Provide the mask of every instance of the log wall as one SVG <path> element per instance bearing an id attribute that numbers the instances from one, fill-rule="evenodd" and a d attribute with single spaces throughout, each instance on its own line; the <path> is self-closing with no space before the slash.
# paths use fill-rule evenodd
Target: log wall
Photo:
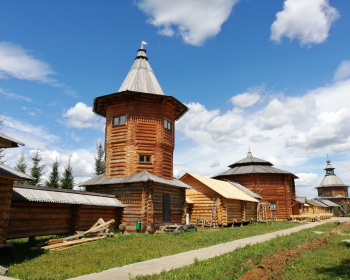
<path id="1" fill-rule="evenodd" d="M 142 227 L 142 231 L 154 232 L 158 228 L 163 225 L 176 223 L 180 224 L 184 221 L 185 197 L 185 189 L 181 188 L 163 185 L 150 182 L 151 183 L 142 183 L 126 184 L 103 186 L 87 186 L 87 191 L 91 191 L 96 192 L 115 195 L 120 202 L 125 206 L 123 215 L 122 224 L 125 225 L 127 232 L 135 232 L 137 219 L 141 219 Z M 163 193 L 170 193 L 170 222 L 164 222 L 163 220 Z"/>
<path id="2" fill-rule="evenodd" d="M 122 207 L 116 207 L 91 206 L 64 204 L 52 203 L 44 203 L 21 201 L 12 201 L 11 206 L 9 219 L 7 239 L 23 238 L 33 236 L 37 236 L 65 234 L 71 234 L 78 230 L 88 230 L 100 217 L 106 221 L 113 219 L 117 222 L 111 224 L 111 228 L 118 228 L 122 217 Z"/>
<path id="3" fill-rule="evenodd" d="M 106 167 L 105 174 L 107 178 L 129 176 L 145 170 L 159 177 L 167 179 L 173 179 L 173 158 L 174 142 L 175 120 L 177 114 L 175 105 L 167 99 L 161 98 L 155 95 L 150 95 L 134 94 L 130 93 L 122 96 L 117 96 L 108 103 L 106 110 L 106 131 L 105 139 Z M 113 126 L 113 117 L 126 115 L 126 125 Z M 139 163 L 139 155 L 151 155 L 151 163 Z M 172 130 L 164 129 L 164 120 L 166 119 L 172 123 Z"/>
<path id="4" fill-rule="evenodd" d="M 194 188 L 186 190 L 186 194 L 194 203 L 190 219 L 190 223 L 195 223 L 197 219 L 205 219 L 211 222 L 213 202 L 213 198 L 217 198 L 217 224 L 220 226 L 226 226 L 235 222 L 243 222 L 257 219 L 257 203 L 253 203 L 253 205 L 249 202 L 231 199 L 227 199 L 223 197 L 216 192 L 194 178 L 190 176 L 181 177 L 181 180 Z"/>
<path id="5" fill-rule="evenodd" d="M 10 209 L 12 193 L 13 185 L 14 180 L 5 178 L 0 178 L 0 246 L 1 248 L 1 244 L 5 244 L 6 243 L 7 235 L 7 231 L 9 220 Z"/>
<path id="6" fill-rule="evenodd" d="M 272 211 L 272 215 L 275 215 L 277 219 L 289 219 L 292 214 L 292 199 L 296 199 L 294 180 L 293 176 L 286 174 L 255 174 L 250 174 L 232 175 L 219 177 L 216 179 L 225 179 L 239 183 L 245 187 L 251 190 L 262 197 L 261 202 L 276 202 L 277 209 Z"/>

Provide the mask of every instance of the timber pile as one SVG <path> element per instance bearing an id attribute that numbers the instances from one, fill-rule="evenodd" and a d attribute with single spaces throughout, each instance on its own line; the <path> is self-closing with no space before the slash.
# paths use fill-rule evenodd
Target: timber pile
<path id="1" fill-rule="evenodd" d="M 155 234 L 166 233 L 175 233 L 179 234 L 182 232 L 197 231 L 197 225 L 193 224 L 187 225 L 181 225 L 173 224 L 175 225 L 171 225 L 161 226 L 155 233 Z"/>
<path id="2" fill-rule="evenodd" d="M 116 222 L 112 219 L 106 223 L 101 217 L 89 230 L 82 232 L 77 232 L 77 234 L 70 236 L 58 239 L 51 239 L 46 242 L 42 244 L 37 245 L 37 247 L 41 247 L 41 249 L 48 250 L 62 250 L 70 248 L 91 242 L 108 237 L 113 237 L 114 235 L 109 228 L 110 224 Z"/>

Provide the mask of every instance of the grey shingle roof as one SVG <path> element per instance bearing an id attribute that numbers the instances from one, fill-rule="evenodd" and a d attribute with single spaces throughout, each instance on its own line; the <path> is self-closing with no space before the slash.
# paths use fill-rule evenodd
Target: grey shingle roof
<path id="1" fill-rule="evenodd" d="M 236 182 L 234 182 L 227 180 L 227 182 L 228 182 L 237 188 L 245 192 L 249 195 L 255 198 L 260 200 L 261 199 L 263 198 L 257 194 L 246 188 L 240 184 Z"/>
<path id="2" fill-rule="evenodd" d="M 139 49 L 135 61 L 123 83 L 120 88 L 118 92 L 129 91 L 149 93 L 153 94 L 164 95 L 164 93 L 148 61 L 145 49 Z"/>
<path id="3" fill-rule="evenodd" d="M 30 180 L 34 180 L 34 178 L 26 174 L 9 167 L 0 163 L 0 176 L 3 177 L 10 178 L 19 181 Z"/>
<path id="4" fill-rule="evenodd" d="M 97 176 L 86 181 L 80 183 L 79 186 L 103 185 L 111 185 L 128 183 L 147 182 L 149 181 L 176 187 L 185 188 L 191 188 L 190 186 L 176 179 L 170 180 L 161 178 L 155 175 L 144 170 L 134 175 L 123 177 L 107 178 L 103 175 Z"/>
<path id="5" fill-rule="evenodd" d="M 319 188 L 330 187 L 334 187 L 338 186 L 343 187 L 349 187 L 343 183 L 336 175 L 325 175 L 325 176 L 318 187 L 316 187 L 316 189 Z"/>
<path id="6" fill-rule="evenodd" d="M 327 199 L 321 198 L 322 197 L 317 197 L 313 199 L 319 201 L 322 203 L 330 207 L 339 207 L 341 206 Z"/>
<path id="7" fill-rule="evenodd" d="M 13 189 L 12 200 L 15 201 L 24 201 L 39 202 L 50 203 L 71 204 L 84 205 L 105 206 L 120 207 L 124 207 L 122 203 L 112 195 L 103 194 L 70 190 L 50 188 L 46 187 L 31 186 L 27 185 L 21 185 L 15 184 Z"/>
<path id="8" fill-rule="evenodd" d="M 24 146 L 24 143 L 21 142 L 13 138 L 2 133 L 0 133 L 0 148 L 5 148 L 18 147 L 18 145 L 20 145 Z"/>
<path id="9" fill-rule="evenodd" d="M 290 172 L 286 171 L 273 167 L 271 163 L 267 161 L 253 157 L 251 152 L 249 151 L 247 157 L 229 166 L 231 169 L 225 171 L 219 174 L 214 176 L 214 178 L 222 176 L 232 175 L 249 174 L 254 173 L 265 174 L 263 173 L 270 174 L 272 173 L 277 174 L 289 174 L 293 176 L 294 178 L 298 178 L 297 176 Z"/>

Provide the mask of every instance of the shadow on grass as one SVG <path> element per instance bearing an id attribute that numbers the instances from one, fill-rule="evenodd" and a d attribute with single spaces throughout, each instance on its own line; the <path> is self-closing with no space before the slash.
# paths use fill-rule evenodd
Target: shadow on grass
<path id="1" fill-rule="evenodd" d="M 22 239 L 12 240 L 9 242 L 13 243 L 13 247 L 6 247 L 0 249 L 0 266 L 8 267 L 14 264 L 18 264 L 32 259 L 37 257 L 45 253 L 45 251 L 41 249 L 31 249 L 37 244 L 42 243 L 52 238 L 51 236 L 46 238 L 42 238 L 34 243 L 27 241 L 29 239 Z"/>
<path id="2" fill-rule="evenodd" d="M 347 255 L 341 262 L 341 264 L 333 266 L 334 267 L 325 268 L 321 268 L 316 270 L 318 274 L 323 274 L 329 276 L 330 279 L 350 279 L 350 255 Z M 347 247 L 345 248 L 350 249 L 350 243 L 345 243 L 347 244 L 342 244 L 342 246 Z"/>

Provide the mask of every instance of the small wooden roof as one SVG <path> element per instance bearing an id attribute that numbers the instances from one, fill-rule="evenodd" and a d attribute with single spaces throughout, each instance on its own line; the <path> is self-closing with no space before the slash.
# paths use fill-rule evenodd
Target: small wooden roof
<path id="1" fill-rule="evenodd" d="M 206 177 L 198 175 L 186 173 L 186 174 L 181 177 L 180 180 L 182 181 L 186 181 L 186 177 L 192 176 L 190 177 L 192 177 L 216 192 L 225 198 L 230 199 L 240 200 L 254 202 L 259 202 L 258 200 L 244 192 L 244 191 L 239 189 L 232 184 L 226 181 L 224 181 L 213 179 Z M 191 187 L 195 189 L 194 185 Z"/>
<path id="2" fill-rule="evenodd" d="M 0 148 L 7 148 L 18 147 L 18 145 L 20 145 L 24 146 L 24 143 L 21 142 L 13 138 L 2 133 L 0 133 Z"/>

